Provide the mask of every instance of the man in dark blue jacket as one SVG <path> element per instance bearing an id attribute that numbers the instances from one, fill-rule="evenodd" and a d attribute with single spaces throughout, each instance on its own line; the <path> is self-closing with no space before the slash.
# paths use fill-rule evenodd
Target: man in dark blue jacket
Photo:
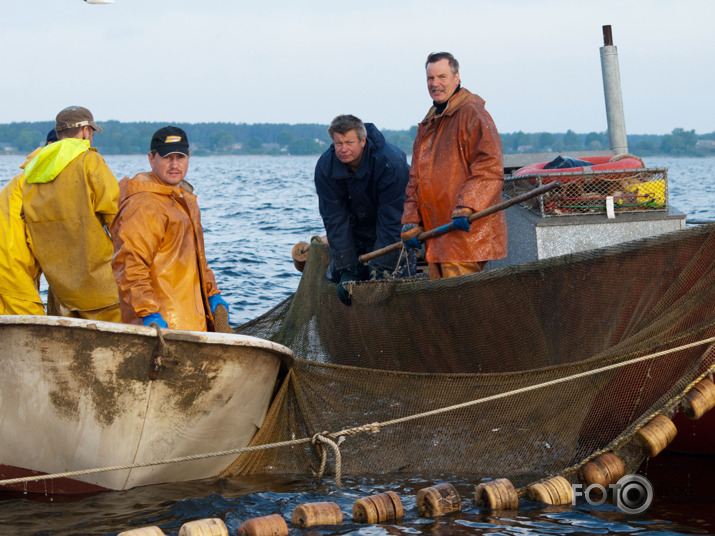
<path id="1" fill-rule="evenodd" d="M 327 277 L 338 285 L 338 295 L 343 303 L 350 306 L 350 296 L 343 283 L 351 281 L 403 276 L 414 273 L 415 255 L 410 253 L 411 266 L 406 262 L 404 252 L 396 251 L 370 261 L 369 267 L 359 263 L 358 256 L 400 241 L 401 219 L 405 198 L 405 190 L 409 177 L 409 169 L 404 151 L 387 142 L 378 129 L 371 123 L 364 124 L 359 118 L 351 115 L 340 115 L 333 120 L 328 131 L 334 144 L 319 158 L 315 171 L 315 183 L 319 201 L 319 209 L 323 220 L 332 257 Z"/>

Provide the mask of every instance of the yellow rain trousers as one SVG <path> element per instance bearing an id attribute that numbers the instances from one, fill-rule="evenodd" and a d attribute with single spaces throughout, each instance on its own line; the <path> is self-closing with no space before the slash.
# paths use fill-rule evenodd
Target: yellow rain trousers
<path id="1" fill-rule="evenodd" d="M 85 140 L 70 138 L 61 140 L 44 148 L 26 168 L 23 209 L 32 248 L 64 316 L 120 322 L 118 289 L 111 270 L 113 247 L 108 229 L 117 211 L 118 183 L 102 157 Z"/>
<path id="2" fill-rule="evenodd" d="M 25 182 L 25 175 L 23 171 L 12 179 L 0 192 L 0 232 L 3 238 L 0 242 L 0 314 L 11 315 L 45 315 L 44 307 L 38 291 L 38 285 L 40 274 L 40 266 L 29 246 L 26 226 L 21 217 L 23 187 Z M 24 170 L 28 163 L 42 150 L 41 146 L 30 154 L 20 168 Z"/>

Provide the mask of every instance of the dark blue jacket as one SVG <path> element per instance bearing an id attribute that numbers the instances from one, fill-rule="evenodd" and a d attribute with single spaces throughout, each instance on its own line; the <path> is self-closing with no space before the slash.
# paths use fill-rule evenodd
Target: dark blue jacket
<path id="1" fill-rule="evenodd" d="M 399 241 L 406 186 L 409 179 L 409 169 L 404 152 L 386 141 L 380 131 L 371 123 L 366 123 L 367 140 L 358 170 L 354 174 L 349 167 L 337 159 L 333 144 L 318 160 L 315 171 L 315 183 L 319 201 L 319 210 L 323 220 L 332 256 L 328 277 L 335 282 L 339 281 L 342 272 L 349 269 L 358 271 L 361 279 L 367 278 L 367 273 L 358 260 L 359 256 Z M 380 269 L 394 270 L 399 256 L 399 250 L 371 261 Z"/>

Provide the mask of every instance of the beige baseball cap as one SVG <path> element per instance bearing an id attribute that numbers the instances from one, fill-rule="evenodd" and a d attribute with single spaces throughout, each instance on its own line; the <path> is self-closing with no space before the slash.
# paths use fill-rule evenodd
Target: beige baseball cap
<path id="1" fill-rule="evenodd" d="M 69 106 L 58 113 L 56 117 L 56 124 L 55 128 L 56 132 L 60 132 L 64 130 L 86 126 L 91 126 L 96 132 L 101 132 L 104 130 L 94 122 L 92 113 L 86 108 L 79 106 Z"/>

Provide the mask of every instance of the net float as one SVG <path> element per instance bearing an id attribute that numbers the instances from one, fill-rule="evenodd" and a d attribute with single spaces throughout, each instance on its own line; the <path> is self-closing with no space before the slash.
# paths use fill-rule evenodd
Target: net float
<path id="1" fill-rule="evenodd" d="M 573 489 L 570 482 L 562 476 L 556 476 L 543 482 L 534 484 L 528 487 L 528 492 L 532 500 L 539 501 L 546 504 L 553 505 L 559 505 L 570 504 L 573 499 Z"/>
<path id="2" fill-rule="evenodd" d="M 518 509 L 518 495 L 512 483 L 507 478 L 501 478 L 480 484 L 476 487 L 475 494 L 475 500 L 478 505 L 494 510 L 514 510 Z"/>
<path id="3" fill-rule="evenodd" d="M 293 246 L 291 254 L 295 268 L 302 273 L 304 269 L 307 260 L 309 248 L 309 244 L 306 242 L 298 242 Z"/>
<path id="4" fill-rule="evenodd" d="M 343 515 L 339 505 L 333 502 L 315 502 L 313 503 L 307 503 L 297 506 L 293 512 L 291 519 L 292 524 L 298 527 L 303 528 L 318 525 L 337 525 L 342 523 L 343 519 Z"/>
<path id="5" fill-rule="evenodd" d="M 237 535 L 256 536 L 288 536 L 289 532 L 288 526 L 282 516 L 275 514 L 259 517 L 246 520 L 240 525 L 237 531 Z"/>
<path id="6" fill-rule="evenodd" d="M 386 492 L 356 500 L 353 505 L 353 521 L 361 523 L 380 523 L 402 518 L 404 516 L 404 512 L 401 500 L 397 494 L 391 491 Z"/>
<path id="7" fill-rule="evenodd" d="M 416 498 L 419 515 L 425 517 L 435 517 L 461 511 L 461 499 L 458 493 L 452 484 L 448 483 L 442 483 L 434 486 L 418 490 Z"/>
<path id="8" fill-rule="evenodd" d="M 681 410 L 686 417 L 693 420 L 697 420 L 715 406 L 715 383 L 708 379 L 706 377 L 693 387 L 685 396 L 681 402 Z"/>
<path id="9" fill-rule="evenodd" d="M 618 482 L 625 473 L 625 465 L 620 457 L 612 453 L 605 453 L 594 460 L 585 464 L 580 471 L 580 477 L 581 481 L 588 485 L 596 484 L 606 488 L 611 484 Z"/>
<path id="10" fill-rule="evenodd" d="M 293 246 L 291 254 L 295 268 L 302 273 L 306 264 L 310 246 L 309 242 L 298 242 Z M 315 236 L 311 238 L 311 242 L 315 241 L 327 246 L 328 242 L 327 236 Z"/>
<path id="11" fill-rule="evenodd" d="M 210 518 L 184 523 L 179 532 L 178 536 L 228 536 L 228 530 L 223 520 L 216 518 Z"/>
<path id="12" fill-rule="evenodd" d="M 662 451 L 675 437 L 677 433 L 677 429 L 671 419 L 661 414 L 659 414 L 652 419 L 648 424 L 636 432 L 636 438 L 648 456 L 653 457 Z"/>
<path id="13" fill-rule="evenodd" d="M 148 526 L 150 527 L 145 527 L 128 530 L 117 534 L 117 536 L 165 536 L 164 532 L 160 528 L 156 526 Z"/>

